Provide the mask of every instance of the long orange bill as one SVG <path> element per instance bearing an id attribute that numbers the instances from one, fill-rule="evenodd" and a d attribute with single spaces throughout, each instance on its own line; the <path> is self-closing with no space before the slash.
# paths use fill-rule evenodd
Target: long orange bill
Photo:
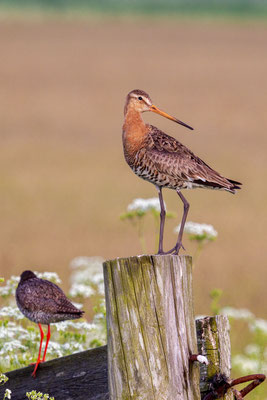
<path id="1" fill-rule="evenodd" d="M 158 114 L 175 122 L 191 130 L 195 129 L 190 126 L 181 121 L 176 118 L 171 116 L 158 108 L 154 105 L 151 105 L 150 107 L 150 111 L 154 112 Z"/>

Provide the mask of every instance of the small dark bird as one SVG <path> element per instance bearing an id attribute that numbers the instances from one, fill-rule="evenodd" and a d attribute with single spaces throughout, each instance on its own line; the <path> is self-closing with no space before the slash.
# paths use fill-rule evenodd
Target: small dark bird
<path id="1" fill-rule="evenodd" d="M 50 324 L 62 321 L 80 318 L 84 312 L 76 308 L 69 300 L 61 289 L 55 284 L 49 281 L 38 278 L 32 271 L 26 270 L 21 274 L 20 281 L 16 290 L 16 299 L 17 305 L 21 312 L 30 320 L 38 324 L 41 337 L 38 357 L 32 376 L 35 377 L 38 366 L 41 362 L 44 362 L 50 337 Z M 41 359 L 42 342 L 43 342 L 44 335 L 41 324 L 48 325 L 46 344 L 42 360 Z"/>
<path id="2" fill-rule="evenodd" d="M 198 157 L 193 154 L 190 150 L 174 138 L 164 133 L 153 125 L 145 124 L 142 118 L 141 113 L 148 111 L 152 111 L 192 130 L 193 128 L 176 118 L 169 115 L 155 106 L 152 102 L 150 97 L 146 92 L 137 89 L 132 91 L 127 95 L 124 109 L 123 140 L 124 153 L 126 161 L 136 175 L 152 183 L 156 186 L 158 192 L 161 210 L 160 217 L 160 230 L 158 254 L 178 254 L 182 244 L 182 240 L 183 232 L 189 208 L 189 204 L 181 192 L 182 189 L 186 189 L 201 188 L 225 190 L 234 194 L 236 189 L 240 189 L 241 183 L 224 177 L 210 167 Z M 169 188 L 175 190 L 184 204 L 184 210 L 176 245 L 169 251 L 163 252 L 163 235 L 166 211 L 164 205 L 162 194 L 162 188 Z"/>

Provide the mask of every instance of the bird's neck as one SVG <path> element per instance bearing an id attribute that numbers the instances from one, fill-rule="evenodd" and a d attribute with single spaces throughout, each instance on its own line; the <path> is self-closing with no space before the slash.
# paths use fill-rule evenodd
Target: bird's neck
<path id="1" fill-rule="evenodd" d="M 123 127 L 123 138 L 124 150 L 131 155 L 133 154 L 141 148 L 144 141 L 148 132 L 147 127 L 142 118 L 141 113 L 132 108 L 128 108 L 125 113 L 125 117 Z"/>

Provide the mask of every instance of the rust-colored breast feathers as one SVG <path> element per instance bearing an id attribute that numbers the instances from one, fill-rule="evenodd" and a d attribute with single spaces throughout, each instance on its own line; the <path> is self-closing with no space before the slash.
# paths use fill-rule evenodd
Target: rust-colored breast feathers
<path id="1" fill-rule="evenodd" d="M 135 157 L 139 150 L 143 148 L 145 144 L 145 140 L 148 133 L 148 128 L 141 119 L 140 115 L 132 113 L 129 119 L 127 118 L 123 126 L 123 145 L 125 158 L 127 162 L 130 166 L 133 164 Z"/>

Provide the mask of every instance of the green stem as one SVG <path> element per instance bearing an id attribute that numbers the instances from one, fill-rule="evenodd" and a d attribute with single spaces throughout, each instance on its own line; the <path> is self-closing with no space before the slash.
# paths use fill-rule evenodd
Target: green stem
<path id="1" fill-rule="evenodd" d="M 192 269 L 194 269 L 196 262 L 199 257 L 202 250 L 204 246 L 203 242 L 201 241 L 197 241 L 198 245 L 195 252 L 193 256 Z"/>

